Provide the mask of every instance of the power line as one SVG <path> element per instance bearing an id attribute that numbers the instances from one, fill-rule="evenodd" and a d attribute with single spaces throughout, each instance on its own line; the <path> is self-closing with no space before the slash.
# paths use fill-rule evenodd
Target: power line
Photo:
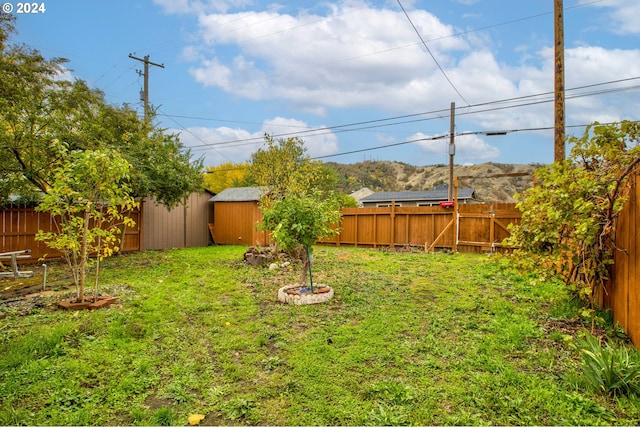
<path id="1" fill-rule="evenodd" d="M 463 101 L 468 105 L 469 103 L 460 92 L 450 79 L 447 74 L 444 70 L 429 48 L 427 44 L 409 16 L 405 9 L 400 0 L 397 0 L 397 2 L 409 22 L 425 48 L 449 84 Z"/>
<path id="2" fill-rule="evenodd" d="M 431 137 L 420 138 L 394 143 L 343 152 L 320 156 L 310 157 L 309 160 L 317 160 L 371 151 L 389 148 L 425 141 L 445 140 L 449 138 L 450 134 L 444 134 Z M 510 133 L 535 132 L 554 130 L 554 126 L 548 126 L 546 127 L 538 127 L 517 129 L 488 131 L 468 131 L 454 134 L 455 138 L 460 137 L 474 135 L 504 135 Z M 222 170 L 207 171 L 204 173 L 212 173 L 233 171 L 243 169 L 240 167 L 235 167 Z M 581 124 L 579 125 L 567 125 L 566 128 L 586 128 L 589 124 Z M 604 125 L 610 125 L 616 122 L 602 123 Z M 637 120 L 633 122 L 639 122 Z"/>
<path id="3" fill-rule="evenodd" d="M 331 133 L 337 133 L 359 131 L 437 119 L 440 117 L 423 117 L 448 113 L 449 108 L 390 117 L 316 128 L 305 128 L 305 130 L 294 132 L 287 132 L 271 135 L 275 138 L 305 135 L 313 134 L 315 136 Z M 465 111 L 456 114 L 460 115 L 469 115 L 514 108 L 519 108 L 553 101 L 553 91 L 480 103 L 464 107 Z M 193 146 L 191 148 L 215 146 L 230 146 L 243 145 L 262 141 L 262 136 L 253 137 Z M 639 80 L 640 76 L 593 84 L 567 89 L 567 92 L 571 92 L 613 84 Z M 624 88 L 614 88 L 605 90 L 588 92 L 583 94 L 579 93 L 567 96 L 567 100 L 582 97 L 610 93 L 638 88 L 638 85 Z M 161 114 L 162 116 L 194 119 L 201 120 L 218 120 L 189 116 L 171 116 L 167 114 Z M 535 99 L 530 102 L 520 102 L 530 99 Z M 471 109 L 485 107 L 479 110 Z M 487 108 L 495 105 L 499 105 L 492 108 Z M 501 106 L 499 104 L 511 104 Z M 534 98 L 542 98 L 537 100 Z"/>
<path id="4" fill-rule="evenodd" d="M 438 136 L 414 139 L 406 141 L 361 149 L 327 155 L 312 157 L 309 159 L 315 160 L 334 157 L 363 152 L 388 148 L 424 141 L 443 140 L 449 138 L 450 134 L 445 134 Z M 548 130 L 553 130 L 555 126 L 550 126 L 544 127 L 527 128 L 507 130 L 489 131 L 472 131 L 457 133 L 453 136 L 458 137 L 474 135 L 486 135 L 490 136 L 495 135 L 504 135 L 510 133 L 532 132 L 536 132 Z M 583 128 L 590 125 L 585 124 L 580 125 L 568 125 L 567 128 Z M 616 122 L 610 123 L 603 123 L 603 125 L 610 125 Z"/>
<path id="5" fill-rule="evenodd" d="M 208 146 L 218 154 L 223 157 L 230 161 L 232 161 L 232 159 L 231 159 L 219 151 L 209 143 L 204 140 L 199 136 L 193 132 L 176 121 L 173 117 L 169 116 L 167 116 L 168 118 L 178 125 L 178 126 L 181 130 L 185 131 L 201 142 Z"/>

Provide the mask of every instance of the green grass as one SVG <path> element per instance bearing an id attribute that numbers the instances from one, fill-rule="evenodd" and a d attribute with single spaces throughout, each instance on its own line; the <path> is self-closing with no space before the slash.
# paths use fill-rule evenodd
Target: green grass
<path id="1" fill-rule="evenodd" d="M 461 254 L 393 253 L 366 249 L 315 247 L 314 282 L 333 286 L 336 296 L 328 303 L 306 306 L 281 305 L 275 301 L 278 287 L 295 282 L 298 270 L 272 271 L 242 264 L 243 247 L 210 247 L 124 255 L 104 262 L 101 291 L 119 297 L 119 303 L 108 309 L 71 313 L 42 307 L 26 315 L 7 310 L 8 316 L 0 320 L 0 425 L 185 425 L 190 414 L 205 414 L 202 424 L 321 425 L 523 425 L 624 425 L 640 423 L 640 401 L 634 397 L 602 396 L 588 387 L 581 375 L 580 352 L 565 342 L 568 335 L 581 327 L 574 317 L 575 309 L 562 286 L 511 271 L 508 260 Z"/>

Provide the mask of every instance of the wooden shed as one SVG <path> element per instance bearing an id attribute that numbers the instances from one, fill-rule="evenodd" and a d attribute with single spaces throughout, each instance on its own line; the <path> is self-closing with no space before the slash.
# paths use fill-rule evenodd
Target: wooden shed
<path id="1" fill-rule="evenodd" d="M 227 188 L 209 200 L 213 203 L 214 220 L 209 226 L 215 244 L 230 245 L 250 245 L 263 246 L 269 244 L 267 232 L 259 231 L 256 227 L 262 217 L 258 202 L 264 193 L 264 189 L 257 187 Z"/>
<path id="2" fill-rule="evenodd" d="M 143 216 L 142 250 L 153 250 L 188 247 L 208 246 L 211 242 L 208 225 L 213 219 L 213 210 L 209 200 L 214 193 L 204 190 L 203 192 L 191 194 L 184 203 L 170 210 L 163 206 L 156 203 L 153 199 L 147 198 L 143 199 L 142 208 Z"/>

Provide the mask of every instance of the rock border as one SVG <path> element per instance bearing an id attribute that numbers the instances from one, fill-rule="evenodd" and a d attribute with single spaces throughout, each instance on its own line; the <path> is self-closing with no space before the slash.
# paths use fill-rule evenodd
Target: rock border
<path id="1" fill-rule="evenodd" d="M 105 296 L 98 296 L 96 302 L 92 299 L 88 299 L 81 303 L 75 302 L 72 300 L 67 300 L 58 302 L 58 307 L 67 310 L 71 310 L 71 311 L 87 309 L 91 310 L 109 306 L 117 300 L 117 297 Z"/>
<path id="2" fill-rule="evenodd" d="M 313 285 L 314 287 L 321 288 L 328 288 L 329 292 L 318 293 L 292 294 L 286 293 L 289 289 L 301 287 L 302 286 L 299 284 L 285 286 L 279 289 L 277 298 L 280 303 L 300 305 L 323 303 L 333 298 L 334 292 L 332 288 L 328 286 L 320 284 Z"/>

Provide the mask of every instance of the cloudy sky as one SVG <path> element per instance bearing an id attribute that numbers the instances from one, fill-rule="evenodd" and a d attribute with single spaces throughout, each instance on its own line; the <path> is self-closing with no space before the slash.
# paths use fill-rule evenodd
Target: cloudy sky
<path id="1" fill-rule="evenodd" d="M 158 109 L 157 125 L 180 133 L 182 142 L 208 165 L 245 161 L 262 143 L 265 132 L 278 137 L 300 136 L 312 158 L 345 163 L 367 160 L 396 160 L 416 165 L 447 163 L 451 104 L 455 102 L 456 163 L 548 163 L 553 161 L 554 16 L 552 0 L 349 0 L 339 1 L 287 0 L 48 0 L 38 13 L 17 14 L 17 2 L 9 1 L 18 19 L 15 42 L 26 43 L 49 57 L 67 57 L 70 74 L 103 91 L 110 103 L 134 105 L 141 113 L 142 63 L 128 57 L 130 53 L 165 67 L 150 66 L 149 100 Z M 640 85 L 640 3 L 636 0 L 564 0 L 566 108 L 567 134 L 580 135 L 592 121 L 638 120 Z M 503 137 L 486 134 L 507 131 Z"/>

